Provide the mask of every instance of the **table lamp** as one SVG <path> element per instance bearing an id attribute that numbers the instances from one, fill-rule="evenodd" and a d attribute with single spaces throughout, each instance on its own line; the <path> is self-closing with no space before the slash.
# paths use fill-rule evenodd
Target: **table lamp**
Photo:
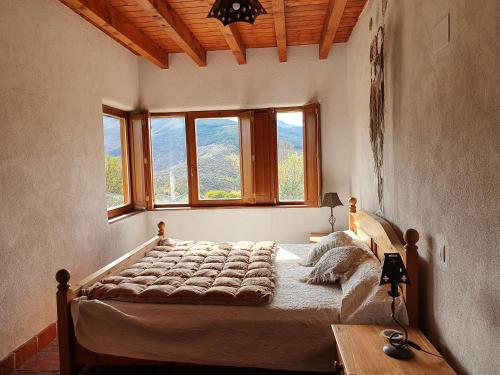
<path id="1" fill-rule="evenodd" d="M 395 337 L 400 335 L 396 332 L 389 337 L 389 343 L 384 346 L 383 349 L 384 353 L 394 358 L 401 359 L 409 359 L 413 356 L 410 348 L 414 343 L 408 340 L 407 332 L 405 328 L 395 317 L 395 298 L 399 297 L 400 295 L 398 288 L 400 284 L 411 284 L 409 279 L 408 274 L 402 259 L 399 253 L 384 253 L 385 256 L 383 260 L 379 286 L 390 283 L 392 289 L 387 293 L 392 297 L 391 310 L 391 317 L 402 329 L 404 333 L 404 336 L 402 340 L 396 339 Z"/>
<path id="2" fill-rule="evenodd" d="M 336 220 L 335 216 L 333 214 L 333 208 L 338 206 L 342 206 L 343 205 L 339 198 L 338 193 L 334 192 L 329 192 L 324 194 L 322 202 L 321 207 L 330 207 L 331 211 L 331 214 L 328 221 L 330 222 L 332 232 L 334 232 L 334 224 Z"/>

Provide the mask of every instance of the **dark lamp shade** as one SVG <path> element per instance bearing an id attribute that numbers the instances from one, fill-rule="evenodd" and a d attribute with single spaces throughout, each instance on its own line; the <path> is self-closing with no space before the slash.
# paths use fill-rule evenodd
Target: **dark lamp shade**
<path id="1" fill-rule="evenodd" d="M 324 194 L 321 206 L 324 207 L 330 207 L 332 208 L 343 205 L 339 198 L 338 193 L 334 192 L 330 192 Z"/>
<path id="2" fill-rule="evenodd" d="M 267 14 L 266 10 L 263 7 L 258 0 L 216 0 L 207 17 L 208 18 L 215 18 L 221 21 L 225 26 L 235 22 L 246 22 L 252 24 L 254 24 L 256 18 L 262 14 Z"/>
<path id="3" fill-rule="evenodd" d="M 382 269 L 380 277 L 380 281 L 379 285 L 388 284 L 411 284 L 408 274 L 402 259 L 399 253 L 386 253 L 381 267 Z"/>

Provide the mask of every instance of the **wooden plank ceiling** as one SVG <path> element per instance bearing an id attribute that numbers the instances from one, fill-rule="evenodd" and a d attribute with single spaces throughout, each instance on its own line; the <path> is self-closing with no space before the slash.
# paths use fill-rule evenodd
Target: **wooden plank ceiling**
<path id="1" fill-rule="evenodd" d="M 269 14 L 259 16 L 254 25 L 241 22 L 224 27 L 218 20 L 206 18 L 214 0 L 59 0 L 134 53 L 142 56 L 161 68 L 168 68 L 168 53 L 186 53 L 198 66 L 206 66 L 206 51 L 227 50 L 232 51 L 238 64 L 246 64 L 246 48 L 278 47 L 277 58 L 282 62 L 287 62 L 287 46 L 319 44 L 320 48 L 319 59 L 327 59 L 333 44 L 347 42 L 367 0 L 259 0 Z"/>

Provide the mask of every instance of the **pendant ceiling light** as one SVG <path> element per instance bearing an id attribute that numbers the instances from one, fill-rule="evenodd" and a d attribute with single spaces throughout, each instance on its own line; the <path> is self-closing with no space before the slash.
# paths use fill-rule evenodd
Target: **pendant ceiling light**
<path id="1" fill-rule="evenodd" d="M 254 24 L 256 17 L 262 14 L 267 14 L 266 10 L 263 7 L 258 0 L 216 0 L 207 17 L 210 18 L 216 18 L 222 22 L 224 26 L 236 22 L 245 22 Z"/>

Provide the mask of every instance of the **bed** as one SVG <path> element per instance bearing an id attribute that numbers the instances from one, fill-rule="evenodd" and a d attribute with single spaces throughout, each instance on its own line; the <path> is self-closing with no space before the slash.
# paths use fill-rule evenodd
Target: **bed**
<path id="1" fill-rule="evenodd" d="M 280 244 L 276 257 L 276 292 L 271 303 L 263 306 L 235 306 L 168 304 L 145 304 L 108 300 L 88 300 L 81 294 L 87 287 L 110 275 L 116 274 L 154 248 L 165 235 L 164 225 L 159 224 L 159 235 L 88 277 L 73 287 L 69 287 L 69 271 L 60 270 L 56 276 L 59 283 L 57 297 L 61 371 L 63 375 L 76 373 L 81 366 L 88 364 L 191 364 L 246 367 L 303 371 L 331 372 L 336 353 L 330 327 L 332 323 L 341 323 L 342 291 L 338 285 L 312 285 L 299 281 L 305 270 L 297 262 L 306 256 L 310 245 Z M 404 247 L 388 222 L 364 211 L 356 212 L 356 199 L 350 198 L 349 228 L 352 234 L 367 244 L 380 260 L 385 252 L 400 252 L 413 282 L 411 287 L 404 287 L 403 294 L 410 324 L 417 324 L 417 261 L 416 244 L 419 235 L 413 230 L 407 231 L 405 240 L 409 243 Z"/>

